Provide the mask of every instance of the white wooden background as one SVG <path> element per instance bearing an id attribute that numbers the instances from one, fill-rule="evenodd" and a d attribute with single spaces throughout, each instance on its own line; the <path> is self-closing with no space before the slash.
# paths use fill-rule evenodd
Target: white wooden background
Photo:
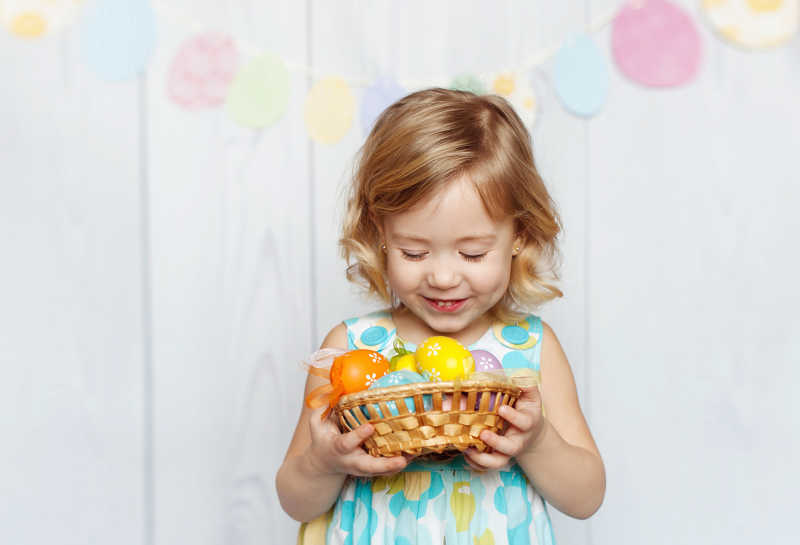
<path id="1" fill-rule="evenodd" d="M 388 2 L 230 2 L 170 0 L 158 15 L 158 46 L 145 75 L 126 83 L 107 83 L 90 72 L 80 57 L 78 27 L 29 42 L 0 33 L 0 361 L 0 542 L 11 544 L 292 544 L 297 526 L 279 509 L 273 481 L 300 408 L 303 373 L 297 364 L 340 319 L 375 307 L 347 286 L 335 244 L 342 186 L 363 135 L 358 124 L 333 147 L 310 142 L 302 120 L 309 75 L 293 71 L 289 110 L 276 126 L 262 130 L 240 129 L 222 111 L 186 112 L 167 100 L 166 70 L 180 42 L 200 28 L 229 31 L 237 40 L 333 75 L 367 76 L 382 72 L 413 79 L 514 66 L 537 50 L 577 30 L 617 1 Z M 800 139 L 800 46 L 797 40 L 773 51 L 747 52 L 723 43 L 706 28 L 696 2 L 684 0 L 701 33 L 705 56 L 698 80 L 680 89 L 648 90 L 626 80 L 612 67 L 610 100 L 601 114 L 588 121 L 568 115 L 545 83 L 540 120 L 533 130 L 535 155 L 564 217 L 563 299 L 540 310 L 558 334 L 573 364 L 583 405 L 607 465 L 608 489 L 604 507 L 589 521 L 575 521 L 552 511 L 560 544 L 795 543 L 800 410 L 793 394 L 800 379 L 798 252 L 800 185 L 796 166 Z M 610 64 L 608 27 L 595 36 Z"/>

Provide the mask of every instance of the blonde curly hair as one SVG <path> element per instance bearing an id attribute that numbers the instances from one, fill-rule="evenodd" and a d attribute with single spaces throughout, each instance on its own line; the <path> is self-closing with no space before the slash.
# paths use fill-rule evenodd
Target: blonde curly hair
<path id="1" fill-rule="evenodd" d="M 497 95 L 476 95 L 470 92 L 433 88 L 412 93 L 389 106 L 378 118 L 357 156 L 340 239 L 341 253 L 347 263 L 347 278 L 364 286 L 368 291 L 396 308 L 403 304 L 394 299 L 386 278 L 385 255 L 380 249 L 381 237 L 379 226 L 384 217 L 406 211 L 453 180 L 463 176 L 469 176 L 492 219 L 513 216 L 517 236 L 523 241 L 519 252 L 513 259 L 508 290 L 491 311 L 493 318 L 509 323 L 519 321 L 528 309 L 564 294 L 555 286 L 559 255 L 556 240 L 561 228 L 559 216 L 534 162 L 529 133 L 508 102 Z"/>

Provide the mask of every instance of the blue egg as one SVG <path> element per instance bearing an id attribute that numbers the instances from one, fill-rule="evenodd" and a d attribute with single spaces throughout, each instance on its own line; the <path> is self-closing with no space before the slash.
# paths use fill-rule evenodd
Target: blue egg
<path id="1" fill-rule="evenodd" d="M 410 370 L 399 370 L 387 374 L 375 380 L 368 388 L 373 389 L 410 384 L 420 382 L 428 382 L 423 376 Z M 415 412 L 415 406 L 413 397 L 407 397 L 404 400 L 409 412 Z M 432 407 L 432 401 L 430 393 L 423 396 L 423 404 L 426 411 Z M 390 401 L 386 403 L 392 415 L 396 417 L 399 413 L 394 401 Z M 373 404 L 373 407 L 381 418 L 383 418 L 382 412 L 377 404 Z M 366 406 L 362 406 L 361 411 L 365 416 L 369 416 Z"/>

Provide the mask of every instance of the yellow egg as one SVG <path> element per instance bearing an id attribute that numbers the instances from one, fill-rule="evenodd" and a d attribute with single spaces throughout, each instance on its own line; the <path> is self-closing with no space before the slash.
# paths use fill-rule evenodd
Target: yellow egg
<path id="1" fill-rule="evenodd" d="M 393 358 L 392 365 L 392 371 L 405 370 L 413 371 L 418 373 L 416 361 L 413 353 L 408 353 L 406 354 L 402 355 L 396 359 Z"/>
<path id="2" fill-rule="evenodd" d="M 467 349 L 454 339 L 443 336 L 435 336 L 427 339 L 418 347 L 415 354 L 417 363 L 418 371 L 431 382 L 448 381 L 466 377 L 474 371 L 475 367 L 474 359 Z"/>

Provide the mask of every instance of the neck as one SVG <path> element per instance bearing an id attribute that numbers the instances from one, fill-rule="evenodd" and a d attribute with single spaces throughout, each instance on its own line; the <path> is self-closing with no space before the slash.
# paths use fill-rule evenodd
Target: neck
<path id="1" fill-rule="evenodd" d="M 392 310 L 392 318 L 399 337 L 418 345 L 431 336 L 446 336 L 454 339 L 466 347 L 478 341 L 485 333 L 494 321 L 486 314 L 475 320 L 458 332 L 441 332 L 433 329 L 404 307 Z"/>

